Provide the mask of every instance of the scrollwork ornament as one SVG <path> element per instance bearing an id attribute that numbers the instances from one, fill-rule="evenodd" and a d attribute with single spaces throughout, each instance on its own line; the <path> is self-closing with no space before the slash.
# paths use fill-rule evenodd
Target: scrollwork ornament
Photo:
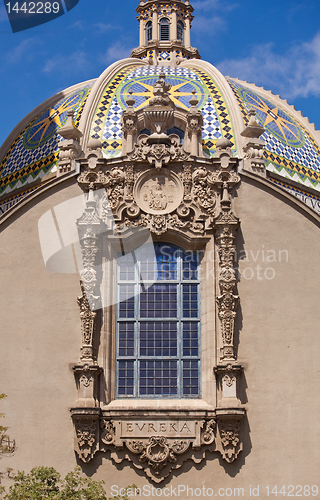
<path id="1" fill-rule="evenodd" d="M 213 419 L 210 420 L 205 422 L 203 430 L 201 434 L 201 440 L 202 444 L 210 445 L 214 442 L 215 438 L 216 421 Z"/>
<path id="2" fill-rule="evenodd" d="M 112 421 L 110 420 L 105 420 L 103 419 L 100 424 L 102 429 L 101 438 L 101 440 L 104 444 L 109 445 L 113 444 L 115 436 L 115 429 Z"/>

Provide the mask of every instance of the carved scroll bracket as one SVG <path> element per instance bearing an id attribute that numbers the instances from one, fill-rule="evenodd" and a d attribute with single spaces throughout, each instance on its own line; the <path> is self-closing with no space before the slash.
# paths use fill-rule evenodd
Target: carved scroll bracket
<path id="1" fill-rule="evenodd" d="M 235 460 L 243 449 L 243 445 L 241 433 L 242 428 L 241 423 L 245 415 L 245 409 L 235 409 L 233 413 L 229 409 L 229 411 L 222 409 L 221 410 L 217 409 L 217 446 L 223 458 L 226 462 L 231 463 Z"/>

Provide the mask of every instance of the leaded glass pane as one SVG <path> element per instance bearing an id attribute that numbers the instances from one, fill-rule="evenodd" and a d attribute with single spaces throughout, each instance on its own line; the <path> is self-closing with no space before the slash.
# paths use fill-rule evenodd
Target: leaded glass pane
<path id="1" fill-rule="evenodd" d="M 183 322 L 183 357 L 197 357 L 199 354 L 199 349 L 198 328 L 198 322 Z"/>
<path id="2" fill-rule="evenodd" d="M 140 356 L 155 357 L 177 357 L 177 322 L 146 322 L 140 324 Z"/>
<path id="3" fill-rule="evenodd" d="M 187 360 L 182 362 L 183 364 L 183 395 L 188 396 L 193 396 L 198 395 L 199 387 L 199 362 L 197 361 Z"/>
<path id="4" fill-rule="evenodd" d="M 123 356 L 132 357 L 134 356 L 134 323 L 132 322 L 119 323 L 119 337 L 118 341 L 119 349 L 119 356 Z"/>
<path id="5" fill-rule="evenodd" d="M 199 266 L 199 254 L 195 252 L 186 252 L 172 245 L 159 243 L 152 246 L 145 246 L 135 251 L 136 260 L 132 268 L 133 256 L 123 256 L 118 259 L 118 292 L 119 296 L 117 338 L 117 360 L 118 366 L 117 397 L 141 397 L 145 398 L 160 397 L 176 398 L 181 397 L 199 397 L 200 339 Z"/>
<path id="6" fill-rule="evenodd" d="M 135 285 L 133 284 L 128 285 L 122 284 L 118 287 L 120 288 L 119 293 L 119 318 L 134 318 L 135 297 L 134 299 Z"/>
<path id="7" fill-rule="evenodd" d="M 177 361 L 169 360 L 148 360 L 146 361 L 140 361 L 139 376 L 140 394 L 146 396 L 176 396 L 178 393 L 177 374 L 178 376 Z"/>
<path id="8" fill-rule="evenodd" d="M 120 396 L 134 396 L 134 361 L 132 360 L 129 361 L 125 360 L 120 360 L 118 363 L 118 392 Z"/>
<path id="9" fill-rule="evenodd" d="M 183 286 L 183 318 L 198 318 L 198 284 L 188 284 Z"/>
<path id="10" fill-rule="evenodd" d="M 140 318 L 177 318 L 177 285 L 167 284 L 160 284 L 156 283 L 145 291 L 140 291 Z"/>
<path id="11" fill-rule="evenodd" d="M 134 254 L 131 252 L 121 256 L 117 258 L 118 265 L 119 279 L 122 281 L 134 281 L 135 279 L 135 267 Z"/>
<path id="12" fill-rule="evenodd" d="M 199 258 L 198 252 L 190 252 L 190 251 L 182 254 L 182 279 L 185 280 L 198 280 L 198 256 Z"/>

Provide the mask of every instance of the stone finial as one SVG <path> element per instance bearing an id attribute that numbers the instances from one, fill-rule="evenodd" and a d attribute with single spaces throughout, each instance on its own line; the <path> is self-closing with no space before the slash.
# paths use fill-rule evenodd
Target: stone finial
<path id="1" fill-rule="evenodd" d="M 263 157 L 263 149 L 265 142 L 260 138 L 265 131 L 264 127 L 260 126 L 257 122 L 256 117 L 256 113 L 255 109 L 250 109 L 248 115 L 249 113 L 249 121 L 247 127 L 242 131 L 240 135 L 246 138 L 243 148 L 244 154 L 244 169 L 258 174 L 263 177 L 266 177 L 266 165 L 265 161 Z"/>
<path id="2" fill-rule="evenodd" d="M 74 114 L 73 110 L 68 110 L 66 123 L 59 130 L 59 134 L 64 138 L 59 144 L 60 149 L 58 166 L 57 167 L 57 176 L 64 174 L 76 169 L 76 161 L 81 155 L 82 151 L 80 143 L 80 139 L 83 135 L 81 131 L 76 127 L 73 120 Z"/>
<path id="3" fill-rule="evenodd" d="M 135 101 L 132 96 L 133 96 L 133 93 L 130 89 L 129 94 L 129 95 L 126 101 L 127 106 L 129 107 L 133 107 L 135 103 Z"/>
<path id="4" fill-rule="evenodd" d="M 65 139 L 72 139 L 76 140 L 81 138 L 82 136 L 82 132 L 78 129 L 76 127 L 73 120 L 74 116 L 74 111 L 72 110 L 68 110 L 67 113 L 67 120 L 63 127 L 62 126 L 59 130 L 59 134 Z"/>
<path id="5" fill-rule="evenodd" d="M 189 101 L 190 105 L 193 107 L 197 107 L 198 103 L 199 105 L 199 100 L 197 99 L 195 90 L 193 90 L 192 93 L 192 97 Z"/>
<path id="6" fill-rule="evenodd" d="M 257 123 L 256 118 L 256 110 L 251 108 L 249 111 L 249 122 L 246 128 L 241 132 L 241 136 L 249 138 L 259 138 L 265 131 L 265 129 Z"/>

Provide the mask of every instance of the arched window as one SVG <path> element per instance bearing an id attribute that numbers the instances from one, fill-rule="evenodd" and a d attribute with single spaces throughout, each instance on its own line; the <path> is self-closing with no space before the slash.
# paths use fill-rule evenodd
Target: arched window
<path id="1" fill-rule="evenodd" d="M 148 21 L 146 25 L 146 43 L 147 43 L 152 40 L 152 22 L 150 21 Z"/>
<path id="2" fill-rule="evenodd" d="M 177 39 L 184 43 L 184 26 L 183 22 L 179 20 L 177 23 Z"/>
<path id="3" fill-rule="evenodd" d="M 160 41 L 169 41 L 170 39 L 170 22 L 168 18 L 161 18 L 160 21 Z"/>
<path id="4" fill-rule="evenodd" d="M 200 277 L 199 252 L 185 251 L 173 245 L 157 243 L 153 245 L 143 246 L 133 253 L 117 257 L 118 273 L 118 287 L 116 361 L 116 398 L 200 398 Z"/>

